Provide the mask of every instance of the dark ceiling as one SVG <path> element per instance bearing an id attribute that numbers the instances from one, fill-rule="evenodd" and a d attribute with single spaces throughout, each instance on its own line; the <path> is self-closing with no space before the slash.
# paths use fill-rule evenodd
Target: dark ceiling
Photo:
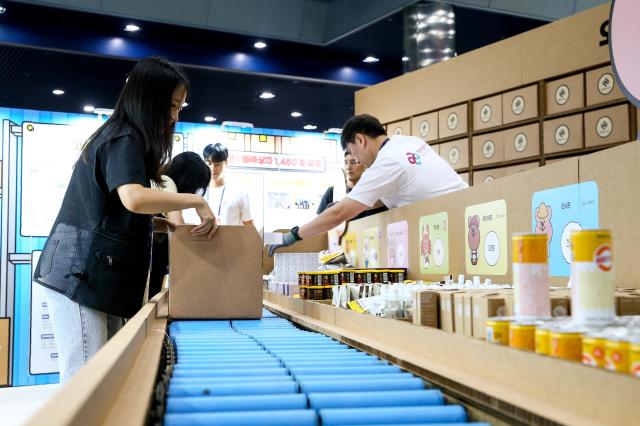
<path id="1" fill-rule="evenodd" d="M 54 111 L 81 112 L 84 105 L 111 108 L 135 58 L 159 53 L 185 65 L 192 82 L 192 90 L 188 97 L 188 105 L 181 114 L 181 121 L 202 122 L 206 115 L 216 116 L 218 123 L 226 120 L 250 122 L 257 127 L 299 130 L 306 124 L 316 124 L 319 131 L 341 126 L 353 112 L 353 95 L 360 87 L 402 74 L 402 12 L 397 13 L 326 46 L 321 46 L 267 39 L 268 47 L 260 52 L 253 48 L 254 37 L 155 23 L 135 21 L 143 30 L 134 34 L 124 33 L 122 29 L 129 19 L 3 1 L 8 10 L 0 18 L 0 106 Z M 457 54 L 461 54 L 542 25 L 543 21 L 456 7 Z M 127 59 L 104 54 L 104 42 L 115 37 L 132 39 L 133 53 Z M 249 72 L 222 70 L 228 58 L 244 52 L 257 66 Z M 369 55 L 380 57 L 380 63 L 363 64 L 362 59 Z M 276 97 L 269 100 L 260 99 L 259 94 L 264 91 L 275 93 Z M 357 74 L 352 81 L 342 75 L 345 69 Z M 50 91 L 60 87 L 67 93 L 55 97 Z M 298 119 L 290 116 L 291 111 L 299 111 L 304 115 Z"/>

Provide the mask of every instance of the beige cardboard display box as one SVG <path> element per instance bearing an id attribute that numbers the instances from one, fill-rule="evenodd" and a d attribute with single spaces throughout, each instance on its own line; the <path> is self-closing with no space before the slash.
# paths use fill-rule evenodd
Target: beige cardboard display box
<path id="1" fill-rule="evenodd" d="M 411 135 L 411 123 L 409 119 L 404 120 L 397 122 L 388 124 L 388 136 L 399 135 Z"/>
<path id="2" fill-rule="evenodd" d="M 512 123 L 537 117 L 538 115 L 538 84 L 529 86 L 502 94 L 502 102 L 503 106 L 502 110 L 503 114 L 503 120 L 504 124 Z"/>
<path id="3" fill-rule="evenodd" d="M 438 113 L 438 126 L 439 138 L 444 138 L 454 136 L 468 132 L 468 104 L 463 104 L 441 110 Z"/>
<path id="4" fill-rule="evenodd" d="M 569 111 L 584 107 L 584 74 L 580 73 L 578 74 L 546 83 L 546 114 L 552 114 Z"/>
<path id="5" fill-rule="evenodd" d="M 486 134 L 472 137 L 473 157 L 473 165 L 479 165 L 490 164 L 504 161 L 504 132 L 496 132 L 492 133 Z"/>
<path id="6" fill-rule="evenodd" d="M 583 136 L 583 114 L 577 114 L 570 116 L 564 117 L 557 119 L 545 121 L 543 127 L 544 149 L 545 154 L 579 149 L 584 147 Z"/>
<path id="7" fill-rule="evenodd" d="M 473 130 L 482 130 L 502 125 L 502 95 L 498 95 L 473 102 Z"/>
<path id="8" fill-rule="evenodd" d="M 190 232 L 194 225 L 182 225 L 170 234 L 170 271 L 169 316 L 173 318 L 202 319 L 231 318 L 260 318 L 262 311 L 262 274 L 260 260 L 262 245 L 260 237 L 254 227 L 234 226 L 220 226 L 210 241 L 205 237 L 193 237 Z"/>
<path id="9" fill-rule="evenodd" d="M 587 106 L 595 105 L 606 102 L 613 101 L 619 99 L 624 99 L 624 96 L 620 90 L 613 74 L 612 67 L 609 65 L 604 67 L 589 71 L 586 74 L 586 98 Z"/>
<path id="10" fill-rule="evenodd" d="M 469 167 L 469 155 L 468 138 L 445 143 L 440 145 L 439 155 L 443 158 L 456 170 L 464 169 Z"/>
<path id="11" fill-rule="evenodd" d="M 539 123 L 535 123 L 533 124 L 504 131 L 504 160 L 507 161 L 536 156 L 540 154 Z"/>
<path id="12" fill-rule="evenodd" d="M 499 178 L 506 176 L 505 168 L 494 168 L 490 169 L 475 171 L 473 173 L 473 182 L 474 186 L 476 186 L 484 183 L 488 183 L 493 181 Z"/>
<path id="13" fill-rule="evenodd" d="M 509 176 L 515 174 L 529 170 L 534 169 L 539 167 L 539 163 L 537 162 L 530 162 L 532 163 L 527 163 L 506 167 L 504 168 L 505 176 Z"/>
<path id="14" fill-rule="evenodd" d="M 630 141 L 629 111 L 629 105 L 625 104 L 614 107 L 602 109 L 585 113 L 584 119 L 585 135 L 585 146 L 588 147 Z"/>
<path id="15" fill-rule="evenodd" d="M 411 135 L 418 137 L 428 142 L 433 141 L 438 139 L 438 111 L 413 117 L 411 121 Z"/>
<path id="16" fill-rule="evenodd" d="M 461 173 L 459 174 L 462 179 L 468 184 L 469 184 L 469 173 L 467 172 L 463 173 Z"/>
<path id="17" fill-rule="evenodd" d="M 10 347 L 9 343 L 10 337 L 10 318 L 0 318 L 0 387 L 5 386 L 9 384 L 9 371 Z"/>
<path id="18" fill-rule="evenodd" d="M 486 339 L 486 320 L 490 317 L 505 315 L 505 298 L 497 293 L 489 294 L 478 293 L 473 295 L 472 299 L 472 313 L 473 317 L 472 322 L 472 337 L 480 339 Z"/>
<path id="19" fill-rule="evenodd" d="M 437 291 L 429 290 L 414 292 L 414 303 L 413 322 L 415 325 L 432 327 L 434 328 L 438 328 L 439 299 L 439 295 Z"/>

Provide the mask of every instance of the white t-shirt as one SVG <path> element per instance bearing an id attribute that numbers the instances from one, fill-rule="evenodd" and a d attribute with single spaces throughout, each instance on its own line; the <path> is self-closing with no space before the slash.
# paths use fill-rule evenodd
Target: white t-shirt
<path id="1" fill-rule="evenodd" d="M 427 143 L 417 137 L 396 135 L 391 137 L 380 151 L 371 167 L 367 168 L 356 185 L 346 196 L 372 208 L 378 199 L 384 203 L 389 209 L 413 203 L 468 187 L 468 186 L 446 161 L 439 156 Z"/>
<path id="2" fill-rule="evenodd" d="M 244 222 L 253 220 L 252 219 L 248 194 L 244 191 L 239 190 L 231 185 L 225 184 L 223 187 L 217 188 L 210 185 L 204 197 L 215 216 L 217 217 L 221 225 L 234 225 L 241 226 Z M 189 209 L 184 212 L 185 223 L 201 223 L 194 209 Z"/>

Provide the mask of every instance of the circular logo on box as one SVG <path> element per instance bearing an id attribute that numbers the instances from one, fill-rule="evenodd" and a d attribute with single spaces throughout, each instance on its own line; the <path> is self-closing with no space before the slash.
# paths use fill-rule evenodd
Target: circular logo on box
<path id="1" fill-rule="evenodd" d="M 606 73 L 601 75 L 598 81 L 598 92 L 603 95 L 607 95 L 612 92 L 612 91 L 615 86 L 615 81 L 613 75 L 610 73 Z"/>
<path id="2" fill-rule="evenodd" d="M 447 120 L 447 126 L 450 130 L 454 130 L 457 127 L 458 123 L 458 115 L 455 113 L 450 113 Z"/>
<path id="3" fill-rule="evenodd" d="M 514 141 L 514 147 L 517 152 L 522 152 L 526 149 L 527 145 L 527 136 L 523 133 L 519 133 L 515 136 Z"/>
<path id="4" fill-rule="evenodd" d="M 482 150 L 483 156 L 487 159 L 489 159 L 493 157 L 495 153 L 495 144 L 492 140 L 488 140 L 484 142 Z"/>
<path id="5" fill-rule="evenodd" d="M 555 100 L 558 105 L 563 105 L 567 103 L 569 99 L 570 95 L 570 91 L 568 86 L 564 84 L 559 86 L 556 90 L 555 95 Z"/>
<path id="6" fill-rule="evenodd" d="M 430 128 L 428 121 L 425 120 L 420 123 L 419 130 L 421 136 L 425 137 L 428 135 Z"/>
<path id="7" fill-rule="evenodd" d="M 459 148 L 455 147 L 453 147 L 449 152 L 448 156 L 450 164 L 455 164 L 459 161 L 460 157 L 460 153 Z"/>
<path id="8" fill-rule="evenodd" d="M 399 127 L 395 129 L 394 134 L 397 135 L 402 135 L 402 128 Z"/>
<path id="9" fill-rule="evenodd" d="M 523 97 L 524 96 L 517 96 L 513 99 L 512 104 L 512 110 L 513 114 L 518 115 L 519 115 L 524 111 L 525 105 L 525 101 Z"/>
<path id="10" fill-rule="evenodd" d="M 563 125 L 558 126 L 555 131 L 555 142 L 560 145 L 564 145 L 568 142 L 570 135 L 570 130 L 568 126 L 563 124 Z"/>
<path id="11" fill-rule="evenodd" d="M 486 123 L 490 121 L 492 114 L 492 109 L 490 105 L 486 104 L 481 107 L 480 114 L 480 120 L 484 123 Z"/>
<path id="12" fill-rule="evenodd" d="M 492 176 L 488 175 L 484 178 L 483 183 L 487 183 L 495 180 L 496 179 Z"/>
<path id="13" fill-rule="evenodd" d="M 613 129 L 613 122 L 609 117 L 605 116 L 600 118 L 597 122 L 596 127 L 596 131 L 598 135 L 602 138 L 606 138 L 612 133 Z"/>
<path id="14" fill-rule="evenodd" d="M 605 272 L 611 271 L 612 267 L 612 251 L 610 246 L 605 244 L 597 248 L 595 252 L 595 261 L 599 269 Z"/>

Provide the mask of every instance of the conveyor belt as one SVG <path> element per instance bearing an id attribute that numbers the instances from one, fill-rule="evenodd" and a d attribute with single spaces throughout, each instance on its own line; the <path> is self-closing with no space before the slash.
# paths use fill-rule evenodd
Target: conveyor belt
<path id="1" fill-rule="evenodd" d="M 226 425 L 298 425 L 378 425 L 473 424 L 479 426 L 487 423 L 467 423 L 467 414 L 461 405 L 445 405 L 442 393 L 421 379 L 369 354 L 359 351 L 321 334 L 298 329 L 291 323 L 265 310 L 261 320 L 226 321 L 173 321 L 168 329 L 175 343 L 177 360 L 169 383 L 164 420 L 165 426 Z"/>

